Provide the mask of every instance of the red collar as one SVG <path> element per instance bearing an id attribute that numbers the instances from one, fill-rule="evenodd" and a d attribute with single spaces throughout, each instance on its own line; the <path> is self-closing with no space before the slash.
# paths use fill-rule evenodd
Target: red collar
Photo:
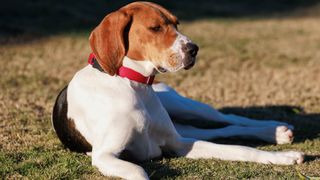
<path id="1" fill-rule="evenodd" d="M 150 85 L 152 85 L 153 82 L 155 77 L 154 75 L 147 77 L 144 76 L 140 73 L 132 69 L 122 66 L 118 69 L 117 75 L 130 79 L 130 80 L 145 84 Z M 98 63 L 96 59 L 94 54 L 92 53 L 91 53 L 88 59 L 88 63 L 92 65 L 95 68 L 103 72 L 105 72 L 104 71 Z"/>

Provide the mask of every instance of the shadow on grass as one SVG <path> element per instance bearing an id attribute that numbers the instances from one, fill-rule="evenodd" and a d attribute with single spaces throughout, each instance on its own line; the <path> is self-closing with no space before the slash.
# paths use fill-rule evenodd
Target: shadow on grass
<path id="1" fill-rule="evenodd" d="M 305 155 L 304 163 L 305 162 L 310 162 L 320 159 L 320 155 Z"/>
<path id="2" fill-rule="evenodd" d="M 149 176 L 150 179 L 160 179 L 173 177 L 181 175 L 181 173 L 178 169 L 174 169 L 169 166 L 158 161 L 150 161 L 139 164 L 142 166 Z"/>
<path id="3" fill-rule="evenodd" d="M 33 0 L 29 1 L 21 0 L 16 0 L 12 1 L 6 1 L 1 4 L 0 9 L 0 44 L 17 43 L 26 43 L 53 34 L 73 32 L 89 32 L 100 22 L 105 15 L 115 10 L 132 1 L 124 0 L 111 1 L 91 0 L 84 0 L 80 1 L 72 0 L 65 1 L 45 0 Z M 171 11 L 182 20 L 189 21 L 211 18 L 231 18 L 254 17 L 269 17 L 273 15 L 287 15 L 296 10 L 310 7 L 315 5 L 320 1 L 316 0 L 246 0 L 192 0 L 178 1 L 156 0 L 154 2 L 159 3 Z"/>

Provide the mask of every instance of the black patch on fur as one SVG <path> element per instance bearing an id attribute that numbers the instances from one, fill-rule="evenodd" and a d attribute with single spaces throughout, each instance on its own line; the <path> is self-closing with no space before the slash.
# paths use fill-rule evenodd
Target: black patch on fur
<path id="1" fill-rule="evenodd" d="M 97 69 L 101 72 L 105 72 L 101 66 L 95 58 L 94 57 L 92 67 Z"/>
<path id="2" fill-rule="evenodd" d="M 87 152 L 91 152 L 92 150 L 92 146 L 87 141 L 75 127 L 74 121 L 72 119 L 68 119 L 67 114 L 68 110 L 67 93 L 67 85 L 59 94 L 57 98 L 53 109 L 53 113 L 52 117 L 53 125 L 57 135 L 64 146 L 68 148 L 72 151 L 85 153 Z"/>

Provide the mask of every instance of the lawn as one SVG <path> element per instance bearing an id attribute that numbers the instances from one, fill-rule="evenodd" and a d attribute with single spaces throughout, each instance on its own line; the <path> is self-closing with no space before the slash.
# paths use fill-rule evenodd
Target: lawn
<path id="1" fill-rule="evenodd" d="M 198 8 L 196 2 L 187 1 L 185 9 L 182 2 L 170 3 L 160 2 L 181 17 L 180 30 L 198 44 L 200 48 L 197 64 L 191 70 L 161 75 L 156 78 L 173 86 L 177 91 L 186 96 L 209 104 L 226 113 L 232 113 L 259 119 L 271 119 L 289 122 L 295 126 L 295 140 L 293 144 L 281 145 L 271 145 L 263 142 L 234 139 L 219 139 L 212 142 L 249 145 L 264 150 L 298 150 L 307 154 L 306 162 L 302 165 L 282 166 L 240 162 L 229 162 L 212 159 L 206 160 L 191 160 L 183 158 L 167 158 L 140 163 L 153 179 L 298 179 L 298 172 L 310 176 L 320 176 L 320 15 L 320 4 L 312 0 L 307 3 L 297 0 L 286 6 L 283 1 L 265 1 L 241 0 L 236 3 L 217 1 L 215 6 L 210 1 L 200 0 Z M 77 4 L 63 6 L 50 1 L 34 1 L 34 6 L 24 4 L 25 9 L 16 10 L 9 2 L 0 22 L 0 137 L 0 177 L 7 179 L 104 179 L 97 169 L 91 166 L 90 157 L 71 152 L 62 146 L 52 128 L 50 120 L 52 108 L 57 94 L 71 79 L 75 72 L 87 64 L 87 58 L 90 52 L 88 37 L 91 30 L 111 8 L 119 7 L 123 0 L 104 9 L 102 5 L 109 5 L 97 1 L 88 9 L 89 1 Z M 194 16 L 187 13 L 193 9 Z M 255 3 L 256 7 L 251 7 L 249 3 Z M 62 20 L 65 15 L 67 23 Z M 29 13 L 28 8 L 33 9 Z"/>

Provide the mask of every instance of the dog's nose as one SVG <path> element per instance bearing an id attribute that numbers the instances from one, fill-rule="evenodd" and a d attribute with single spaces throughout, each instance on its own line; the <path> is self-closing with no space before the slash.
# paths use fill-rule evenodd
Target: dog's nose
<path id="1" fill-rule="evenodd" d="M 187 43 L 186 46 L 186 52 L 188 53 L 193 57 L 195 57 L 196 56 L 199 49 L 199 47 L 195 44 L 191 43 Z"/>

